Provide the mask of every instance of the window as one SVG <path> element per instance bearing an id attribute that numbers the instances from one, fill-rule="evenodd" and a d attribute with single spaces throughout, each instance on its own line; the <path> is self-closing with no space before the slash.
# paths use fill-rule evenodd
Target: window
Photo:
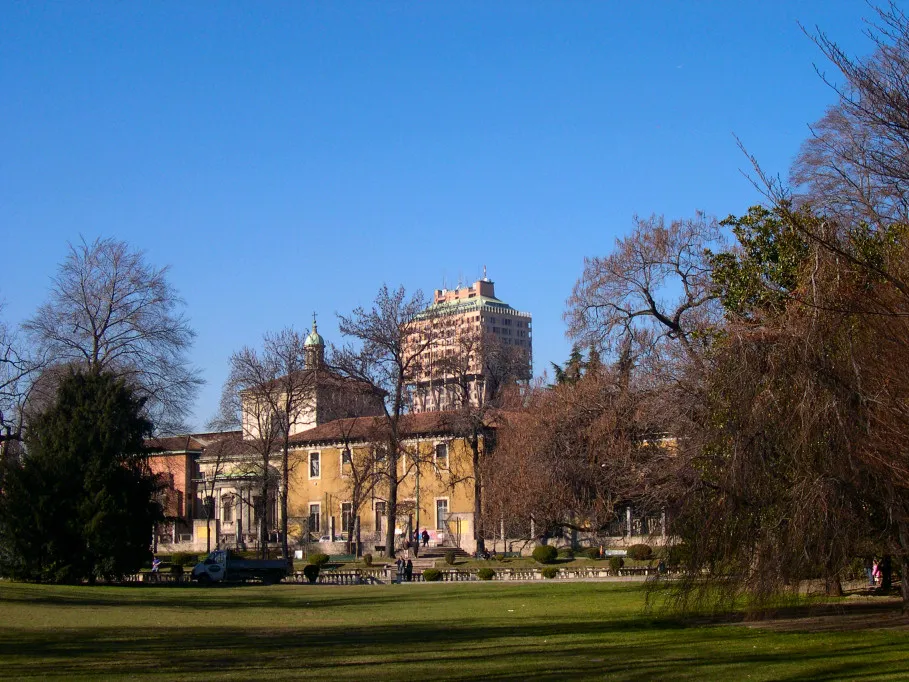
<path id="1" fill-rule="evenodd" d="M 320 478 L 320 452 L 309 452 L 309 479 L 315 479 Z"/>
<path id="2" fill-rule="evenodd" d="M 222 509 L 221 520 L 226 523 L 232 523 L 234 519 L 234 501 L 233 496 L 226 496 L 222 498 Z"/>
<path id="3" fill-rule="evenodd" d="M 215 510 L 215 499 L 210 496 L 205 496 L 203 503 L 203 513 L 205 518 L 213 518 Z"/>
<path id="4" fill-rule="evenodd" d="M 352 532 L 352 502 L 341 502 L 341 531 L 348 533 Z"/>
<path id="5" fill-rule="evenodd" d="M 349 448 L 344 448 L 341 452 L 341 476 L 349 476 L 351 472 L 352 460 L 352 454 Z"/>
<path id="6" fill-rule="evenodd" d="M 309 530 L 313 533 L 321 533 L 321 512 L 319 503 L 311 503 L 309 506 Z"/>
<path id="7" fill-rule="evenodd" d="M 436 466 L 440 469 L 448 469 L 448 445 L 444 443 L 440 443 L 435 446 L 435 458 Z"/>
<path id="8" fill-rule="evenodd" d="M 443 498 L 441 499 L 436 499 L 436 529 L 445 529 L 448 516 L 448 498 Z"/>
<path id="9" fill-rule="evenodd" d="M 375 513 L 375 531 L 378 533 L 382 533 L 383 521 L 386 511 L 386 505 L 385 501 L 376 501 L 374 505 Z"/>

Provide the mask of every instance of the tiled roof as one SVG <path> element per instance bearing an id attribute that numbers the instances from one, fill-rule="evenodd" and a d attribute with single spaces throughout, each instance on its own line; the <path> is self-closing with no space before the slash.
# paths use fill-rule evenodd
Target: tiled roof
<path id="1" fill-rule="evenodd" d="M 319 388 L 343 388 L 364 393 L 375 392 L 373 388 L 366 382 L 339 374 L 326 366 L 315 369 L 309 368 L 262 383 L 261 387 L 281 387 L 281 382 L 288 377 L 294 377 L 300 390 L 304 387 Z M 240 391 L 241 394 L 254 391 L 256 387 L 252 386 Z"/>
<path id="2" fill-rule="evenodd" d="M 296 434 L 291 437 L 291 442 L 296 445 L 324 442 L 353 441 L 363 441 L 376 437 L 385 427 L 387 422 L 384 417 L 359 417 L 334 420 Z M 403 415 L 400 422 L 400 432 L 403 437 L 410 437 L 435 434 L 452 434 L 458 431 L 462 418 L 461 413 L 453 412 L 428 412 Z M 494 427 L 494 420 L 486 419 L 487 426 Z"/>
<path id="3" fill-rule="evenodd" d="M 181 435 L 166 437 L 147 439 L 145 443 L 150 450 L 167 452 L 200 451 L 209 445 L 217 441 L 227 439 L 231 440 L 240 439 L 242 435 L 242 431 L 229 431 L 225 432 L 213 432 Z"/>

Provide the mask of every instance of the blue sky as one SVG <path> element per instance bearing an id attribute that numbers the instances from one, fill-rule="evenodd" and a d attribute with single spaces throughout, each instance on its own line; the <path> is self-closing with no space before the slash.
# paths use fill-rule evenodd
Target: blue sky
<path id="1" fill-rule="evenodd" d="M 207 379 L 191 421 L 199 428 L 215 411 L 231 352 L 287 325 L 307 327 L 315 309 L 326 340 L 339 342 L 335 314 L 370 303 L 381 283 L 425 291 L 477 278 L 485 264 L 501 298 L 533 314 L 536 373 L 569 354 L 562 318 L 564 303 L 588 256 L 606 254 L 637 213 L 684 217 L 699 209 L 720 216 L 742 212 L 760 196 L 739 171 L 747 166 L 734 135 L 773 173 L 784 174 L 813 123 L 835 99 L 813 68 L 830 69 L 796 22 L 821 27 L 854 54 L 868 54 L 871 44 L 861 31 L 872 10 L 859 0 L 726 2 L 248 2 L 0 3 L 0 228 L 5 253 L 0 288 L 7 323 L 26 319 L 47 295 L 49 281 L 71 241 L 112 235 L 145 250 L 151 263 L 169 266 L 198 336 L 192 359 Z"/>

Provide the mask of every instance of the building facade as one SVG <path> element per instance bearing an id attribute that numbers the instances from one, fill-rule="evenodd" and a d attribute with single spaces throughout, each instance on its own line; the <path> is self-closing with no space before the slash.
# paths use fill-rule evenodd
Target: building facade
<path id="1" fill-rule="evenodd" d="M 520 380 L 529 380 L 532 375 L 532 317 L 530 313 L 519 311 L 495 296 L 494 282 L 485 277 L 469 286 L 450 290 L 435 290 L 432 304 L 418 322 L 410 340 L 411 344 L 427 344 L 410 382 L 413 411 L 417 413 L 456 409 L 463 406 L 465 388 L 469 393 L 469 403 L 476 405 L 488 400 L 495 384 L 496 364 L 508 363 L 511 376 Z"/>
<path id="2" fill-rule="evenodd" d="M 267 542 L 278 542 L 281 523 L 279 499 L 283 486 L 287 484 L 289 540 L 293 546 L 346 540 L 357 533 L 363 549 L 383 551 L 388 524 L 387 477 L 382 450 L 386 424 L 379 395 L 330 371 L 324 364 L 324 341 L 314 325 L 306 341 L 306 372 L 310 372 L 308 399 L 301 401 L 291 440 L 289 480 L 282 481 L 279 452 L 263 453 L 259 433 L 261 422 L 253 417 L 260 409 L 249 404 L 257 398 L 254 390 L 241 395 L 242 430 L 219 433 L 193 434 L 151 441 L 151 466 L 165 485 L 166 511 L 170 522 L 157 539 L 163 545 L 202 551 L 208 547 L 253 548 L 261 544 L 260 519 L 267 521 Z M 402 541 L 414 529 L 427 529 L 434 543 L 474 550 L 473 523 L 474 501 L 471 451 L 465 440 L 456 435 L 456 415 L 435 412 L 405 415 L 398 426 L 401 439 L 396 536 Z"/>

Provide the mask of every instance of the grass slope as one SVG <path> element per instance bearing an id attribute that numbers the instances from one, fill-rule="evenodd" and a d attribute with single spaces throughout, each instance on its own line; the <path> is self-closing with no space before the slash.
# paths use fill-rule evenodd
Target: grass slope
<path id="1" fill-rule="evenodd" d="M 88 587 L 39 586 L 0 582 L 0 677 L 88 679 L 297 679 L 524 679 L 603 678 L 627 680 L 683 679 L 820 680 L 909 678 L 909 632 L 903 629 L 813 633 L 750 628 L 740 625 L 689 626 L 644 614 L 643 590 L 639 584 L 566 583 L 562 584 L 454 584 L 350 587 L 281 585 L 218 588 Z"/>

